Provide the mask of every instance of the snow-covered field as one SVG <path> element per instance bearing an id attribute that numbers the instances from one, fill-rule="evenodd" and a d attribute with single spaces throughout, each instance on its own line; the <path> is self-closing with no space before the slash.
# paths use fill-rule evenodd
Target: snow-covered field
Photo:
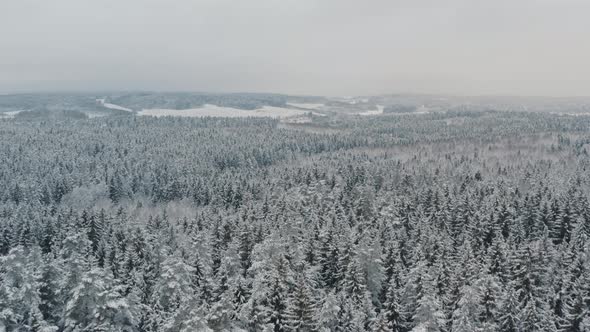
<path id="1" fill-rule="evenodd" d="M 350 96 L 344 96 L 340 97 L 333 97 L 329 98 L 330 100 L 338 102 L 347 103 L 351 105 L 355 105 L 361 103 L 368 103 L 370 99 L 366 98 L 361 98 Z"/>
<path id="2" fill-rule="evenodd" d="M 157 116 L 155 117 L 166 116 L 193 117 L 262 117 L 283 118 L 302 115 L 308 113 L 307 111 L 279 107 L 265 106 L 259 109 L 253 110 L 245 110 L 227 107 L 222 107 L 214 105 L 206 104 L 203 107 L 191 109 L 178 110 L 170 109 L 145 109 L 137 113 L 139 116 Z"/>
<path id="3" fill-rule="evenodd" d="M 117 110 L 119 110 L 129 112 L 133 112 L 133 110 L 115 104 L 107 103 L 106 104 L 105 99 L 97 99 L 97 100 L 100 104 L 106 108 Z"/>
<path id="4" fill-rule="evenodd" d="M 129 112 L 133 112 L 133 110 L 117 105 L 109 103 L 103 103 L 103 106 L 110 109 L 125 111 Z"/>
<path id="5" fill-rule="evenodd" d="M 293 106 L 295 107 L 313 110 L 318 110 L 324 107 L 325 105 L 321 103 L 287 103 L 287 105 Z"/>
<path id="6" fill-rule="evenodd" d="M 384 106 L 381 105 L 377 105 L 377 110 L 372 110 L 358 113 L 358 115 L 365 116 L 378 115 L 383 114 Z"/>
<path id="7" fill-rule="evenodd" d="M 0 118 L 14 118 L 14 116 L 22 111 L 18 110 L 20 111 L 12 111 L 8 112 L 0 113 Z"/>

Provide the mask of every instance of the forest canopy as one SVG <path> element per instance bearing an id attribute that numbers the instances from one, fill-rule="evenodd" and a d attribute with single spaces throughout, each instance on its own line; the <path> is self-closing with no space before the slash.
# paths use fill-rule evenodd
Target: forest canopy
<path id="1" fill-rule="evenodd" d="M 20 116 L 0 121 L 0 331 L 586 331 L 590 330 L 590 158 L 590 117 L 546 113 L 454 110 L 414 114 L 401 107 L 379 116 L 332 115 L 312 117 L 313 123 L 294 125 L 270 118 L 214 118 L 142 117 L 121 113 L 90 119 L 72 112 L 69 116 Z M 262 99 L 284 105 L 288 101 L 271 94 Z M 258 96 L 239 107 L 257 107 Z M 122 104 L 127 96 L 111 99 Z"/>

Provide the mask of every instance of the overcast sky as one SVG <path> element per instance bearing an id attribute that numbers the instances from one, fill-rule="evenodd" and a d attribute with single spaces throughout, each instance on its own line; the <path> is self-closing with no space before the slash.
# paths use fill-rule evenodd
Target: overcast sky
<path id="1" fill-rule="evenodd" d="M 590 0 L 405 0 L 148 0 L 0 0 L 0 93 L 47 90 L 158 90 L 278 92 L 296 94 L 351 95 L 409 92 L 416 93 L 541 95 L 590 95 Z"/>

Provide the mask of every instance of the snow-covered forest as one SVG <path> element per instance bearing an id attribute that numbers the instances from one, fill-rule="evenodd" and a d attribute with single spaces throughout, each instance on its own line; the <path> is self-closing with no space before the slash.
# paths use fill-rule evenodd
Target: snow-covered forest
<path id="1" fill-rule="evenodd" d="M 276 118 L 192 118 L 136 116 L 125 111 L 89 119 L 82 117 L 0 118 L 0 331 L 303 331 L 446 331 L 590 331 L 590 117 L 527 112 L 453 111 L 413 114 L 400 105 L 395 115 L 361 116 L 312 116 L 312 124 L 286 125 Z M 89 109 L 100 107 L 89 101 Z"/>

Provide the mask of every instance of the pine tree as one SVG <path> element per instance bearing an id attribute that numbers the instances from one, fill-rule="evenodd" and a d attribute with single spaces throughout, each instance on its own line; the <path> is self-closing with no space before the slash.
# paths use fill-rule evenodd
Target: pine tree
<path id="1" fill-rule="evenodd" d="M 588 326 L 584 319 L 590 315 L 590 268 L 588 268 L 588 259 L 584 257 L 583 269 L 574 281 L 573 281 L 571 289 L 564 303 L 564 319 L 560 323 L 560 331 L 573 331 L 571 332 L 585 331 Z"/>
<path id="2" fill-rule="evenodd" d="M 42 310 L 42 299 L 39 291 L 41 287 L 41 274 L 39 270 L 41 259 L 39 248 L 33 248 L 32 251 L 27 252 L 21 247 L 16 247 L 10 250 L 9 254 L 0 258 L 1 267 L 0 272 L 0 326 L 8 331 L 37 331 L 48 332 L 55 331 L 59 328 L 54 325 L 43 316 Z"/>
<path id="3" fill-rule="evenodd" d="M 426 274 L 426 267 L 423 261 L 418 261 L 416 265 L 408 272 L 404 279 L 404 285 L 401 291 L 401 300 L 402 306 L 401 319 L 404 330 L 410 330 L 416 325 L 414 319 L 416 316 L 419 302 L 424 294 L 424 278 Z"/>
<path id="4" fill-rule="evenodd" d="M 304 275 L 300 274 L 297 278 L 292 292 L 289 297 L 286 310 L 286 325 L 290 331 L 305 332 L 314 331 L 316 325 L 314 319 L 314 315 L 315 305 L 312 293 L 312 290 L 306 281 Z"/>
<path id="5" fill-rule="evenodd" d="M 479 320 L 481 325 L 482 331 L 495 331 L 498 329 L 500 296 L 501 296 L 500 284 L 496 276 L 485 274 L 478 279 L 477 284 L 480 294 L 480 309 Z"/>
<path id="6" fill-rule="evenodd" d="M 334 243 L 333 233 L 329 231 L 321 235 L 319 253 L 320 273 L 325 286 L 328 287 L 332 287 L 336 286 L 337 281 L 338 259 L 339 255 L 338 250 Z"/>
<path id="7" fill-rule="evenodd" d="M 381 315 L 378 315 L 372 329 L 372 331 L 379 332 L 390 332 L 392 331 L 388 324 L 388 323 L 384 315 L 380 314 Z"/>
<path id="8" fill-rule="evenodd" d="M 101 269 L 94 268 L 84 274 L 79 283 L 70 293 L 65 309 L 64 327 L 64 331 L 68 332 L 85 331 L 91 330 L 98 331 L 106 331 L 110 330 L 121 331 L 134 331 L 136 324 L 136 317 L 135 306 L 118 292 L 111 277 Z"/>
<path id="9" fill-rule="evenodd" d="M 160 276 L 154 287 L 152 303 L 154 303 L 156 310 L 160 311 L 160 317 L 159 328 L 173 331 L 181 326 L 186 317 L 190 312 L 190 308 L 195 304 L 195 295 L 191 283 L 191 274 L 194 272 L 192 267 L 183 260 L 176 252 L 164 259 L 161 268 Z M 178 311 L 182 308 L 182 312 Z"/>
<path id="10" fill-rule="evenodd" d="M 178 332 L 191 332 L 195 331 L 204 332 L 213 332 L 214 330 L 209 327 L 204 311 L 201 307 L 197 307 L 192 310 L 188 316 L 190 318 L 183 322 Z"/>
<path id="11" fill-rule="evenodd" d="M 288 288 L 286 277 L 286 263 L 284 259 L 279 258 L 277 266 L 270 278 L 270 287 L 266 310 L 267 311 L 266 315 L 268 318 L 268 323 L 273 326 L 273 331 L 278 332 L 287 331 L 287 296 Z"/>
<path id="12" fill-rule="evenodd" d="M 574 221 L 577 219 L 570 205 L 569 201 L 561 203 L 559 210 L 556 221 L 553 228 L 552 233 L 552 237 L 555 243 L 559 244 L 563 242 L 568 242 L 570 241 L 574 226 Z"/>
<path id="13" fill-rule="evenodd" d="M 273 331 L 285 331 L 286 327 L 286 315 L 287 301 L 289 290 L 293 284 L 291 271 L 287 261 L 284 256 L 286 250 L 284 242 L 277 236 L 272 236 L 259 244 L 255 245 L 252 256 L 253 260 L 253 264 L 249 271 L 255 276 L 252 286 L 252 295 L 246 304 L 242 309 L 242 316 L 250 316 L 249 329 L 256 329 L 267 325 L 272 326 Z"/>
<path id="14" fill-rule="evenodd" d="M 315 318 L 317 322 L 318 326 L 318 330 L 322 332 L 333 331 L 337 329 L 339 323 L 338 318 L 342 309 L 335 293 L 330 293 L 323 296 L 324 299 L 320 306 L 316 312 Z"/>
<path id="15" fill-rule="evenodd" d="M 380 313 L 378 321 L 379 321 L 384 331 L 399 332 L 403 332 L 404 330 L 402 324 L 401 310 L 401 306 L 399 297 L 398 292 L 394 284 L 390 284 L 387 291 L 386 298 Z"/>
<path id="16" fill-rule="evenodd" d="M 62 289 L 60 284 L 62 275 L 64 274 L 63 267 L 60 261 L 53 259 L 53 257 L 48 255 L 44 257 L 40 270 L 40 279 L 39 296 L 41 301 L 39 305 L 39 308 L 44 318 L 51 324 L 57 326 L 61 317 L 61 313 L 63 310 L 63 305 L 60 298 L 59 293 Z"/>
<path id="17" fill-rule="evenodd" d="M 411 331 L 418 332 L 434 332 L 443 331 L 445 326 L 444 317 L 440 302 L 436 296 L 429 293 L 424 295 L 418 302 L 418 306 L 416 310 L 416 313 L 413 318 L 416 325 Z"/>
<path id="18" fill-rule="evenodd" d="M 552 314 L 545 294 L 544 275 L 543 270 L 547 267 L 541 266 L 540 253 L 537 247 L 535 251 L 537 254 L 533 254 L 531 248 L 522 248 L 516 252 L 512 262 L 513 268 L 512 282 L 517 292 L 520 305 L 520 313 L 519 317 L 520 323 L 520 327 L 526 330 L 545 331 L 551 331 L 554 326 L 552 322 Z"/>
<path id="19" fill-rule="evenodd" d="M 236 327 L 232 325 L 236 319 L 242 305 L 247 302 L 247 289 L 244 278 L 242 275 L 242 268 L 237 244 L 233 241 L 227 250 L 223 259 L 218 273 L 216 282 L 209 282 L 216 285 L 215 286 L 213 299 L 202 295 L 198 296 L 204 305 L 211 303 L 211 308 L 209 311 L 209 326 L 216 330 L 230 330 Z"/>
<path id="20" fill-rule="evenodd" d="M 499 327 L 500 331 L 511 332 L 516 332 L 520 331 L 519 304 L 516 291 L 511 287 L 509 286 L 504 293 L 504 296 L 502 297 L 499 314 Z"/>
<path id="21" fill-rule="evenodd" d="M 480 331 L 481 327 L 479 320 L 481 313 L 480 301 L 481 301 L 479 290 L 475 287 L 466 284 L 465 286 L 461 287 L 460 292 L 461 296 L 457 304 L 457 307 L 453 313 L 453 321 L 452 323 L 453 331 L 461 332 Z"/>

